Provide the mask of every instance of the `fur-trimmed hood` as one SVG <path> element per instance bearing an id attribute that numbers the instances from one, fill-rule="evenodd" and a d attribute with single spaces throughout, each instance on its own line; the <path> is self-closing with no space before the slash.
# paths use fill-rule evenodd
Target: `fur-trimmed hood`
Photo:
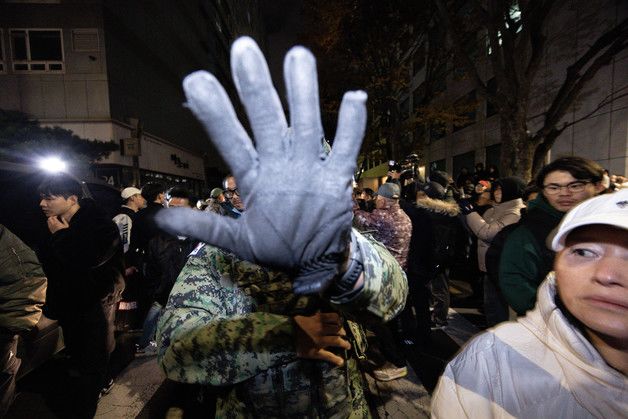
<path id="1" fill-rule="evenodd" d="M 441 200 L 426 197 L 417 200 L 416 205 L 418 208 L 422 208 L 428 211 L 452 217 L 455 217 L 459 215 L 461 211 L 457 203 L 453 202 L 449 202 Z"/>

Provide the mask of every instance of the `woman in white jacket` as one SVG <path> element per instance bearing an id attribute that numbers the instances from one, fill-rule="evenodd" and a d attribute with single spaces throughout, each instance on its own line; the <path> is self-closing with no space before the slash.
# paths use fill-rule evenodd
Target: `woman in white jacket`
<path id="1" fill-rule="evenodd" d="M 506 226 L 518 222 L 521 215 L 521 209 L 525 208 L 522 198 L 525 188 L 525 184 L 523 180 L 517 177 L 506 177 L 493 182 L 492 193 L 495 205 L 489 209 L 481 216 L 471 208 L 462 206 L 462 210 L 466 215 L 466 224 L 478 238 L 477 252 L 478 266 L 483 278 L 484 296 L 484 307 L 488 326 L 493 326 L 508 319 L 508 306 L 498 289 L 497 284 L 493 284 L 487 274 L 485 255 L 494 237 Z"/>
<path id="2" fill-rule="evenodd" d="M 585 418 L 627 418 L 628 412 L 628 190 L 589 199 L 571 210 L 564 218 L 552 240 L 552 249 L 558 252 L 553 269 L 539 288 L 536 307 L 516 322 L 505 323 L 474 338 L 455 359 L 449 363 L 435 391 L 432 403 L 432 417 L 439 418 Z"/>

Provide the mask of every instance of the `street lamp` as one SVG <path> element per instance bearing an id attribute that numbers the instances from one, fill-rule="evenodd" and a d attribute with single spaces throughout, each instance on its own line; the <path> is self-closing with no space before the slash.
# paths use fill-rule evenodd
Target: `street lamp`
<path id="1" fill-rule="evenodd" d="M 60 158 L 56 156 L 50 156 L 39 159 L 38 164 L 39 168 L 48 173 L 52 175 L 63 173 L 69 176 L 80 184 L 83 196 L 81 197 L 84 198 L 93 199 L 93 197 L 87 186 L 87 184 L 79 179 L 67 170 L 67 163 Z"/>
<path id="2" fill-rule="evenodd" d="M 41 169 L 49 173 L 54 174 L 58 173 L 65 172 L 67 168 L 67 164 L 62 160 L 58 157 L 54 156 L 49 156 L 51 157 L 46 157 L 39 160 L 38 165 Z"/>

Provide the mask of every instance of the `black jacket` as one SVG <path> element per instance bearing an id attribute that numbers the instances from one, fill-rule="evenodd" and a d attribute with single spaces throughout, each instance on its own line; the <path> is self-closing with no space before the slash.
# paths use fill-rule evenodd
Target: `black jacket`
<path id="1" fill-rule="evenodd" d="M 163 209 L 163 206 L 154 202 L 149 202 L 146 207 L 137 212 L 134 221 L 132 236 L 131 235 L 130 251 L 140 249 L 140 251 L 147 251 L 148 242 L 160 232 L 160 230 L 155 222 L 155 216 L 159 210 Z"/>
<path id="2" fill-rule="evenodd" d="M 60 230 L 51 235 L 39 252 L 41 262 L 48 279 L 48 286 L 46 302 L 46 314 L 55 318 L 66 318 L 79 315 L 78 313 L 93 309 L 94 305 L 113 293 L 115 284 L 121 280 L 124 267 L 123 254 L 119 233 L 115 223 L 90 200 L 81 200 L 79 209 L 71 219 L 68 228 Z"/>
<path id="3" fill-rule="evenodd" d="M 164 233 L 160 233 L 149 241 L 147 252 L 145 260 L 146 266 L 146 276 L 153 290 L 154 300 L 165 306 L 170 293 L 175 283 L 177 277 L 184 266 L 188 256 L 198 243 L 198 242 L 188 238 L 181 238 Z"/>

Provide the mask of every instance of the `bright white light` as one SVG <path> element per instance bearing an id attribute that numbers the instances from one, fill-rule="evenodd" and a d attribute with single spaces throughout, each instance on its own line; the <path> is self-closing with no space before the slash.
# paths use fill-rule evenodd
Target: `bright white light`
<path id="1" fill-rule="evenodd" d="M 63 161 L 57 157 L 48 157 L 40 160 L 39 163 L 39 167 L 44 170 L 51 173 L 56 173 L 63 172 L 67 169 L 67 164 Z"/>

